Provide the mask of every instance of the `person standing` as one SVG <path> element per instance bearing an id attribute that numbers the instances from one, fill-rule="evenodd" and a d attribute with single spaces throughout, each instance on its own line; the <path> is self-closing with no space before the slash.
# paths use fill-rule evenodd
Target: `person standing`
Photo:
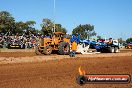
<path id="1" fill-rule="evenodd" d="M 72 51 L 70 55 L 71 57 L 75 57 L 77 49 L 77 43 L 74 39 L 74 41 L 71 46 Z"/>
<path id="2" fill-rule="evenodd" d="M 112 45 L 113 43 L 113 39 L 111 38 L 109 38 L 109 40 L 107 44 Z"/>

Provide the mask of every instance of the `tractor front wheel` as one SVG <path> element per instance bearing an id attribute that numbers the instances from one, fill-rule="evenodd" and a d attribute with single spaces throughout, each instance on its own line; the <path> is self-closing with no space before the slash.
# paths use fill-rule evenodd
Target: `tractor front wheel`
<path id="1" fill-rule="evenodd" d="M 51 46 L 48 46 L 44 47 L 43 53 L 46 55 L 50 55 L 52 52 L 52 47 Z"/>

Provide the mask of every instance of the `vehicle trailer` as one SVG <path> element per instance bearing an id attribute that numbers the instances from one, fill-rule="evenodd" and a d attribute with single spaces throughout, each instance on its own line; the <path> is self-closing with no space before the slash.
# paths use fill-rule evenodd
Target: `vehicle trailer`
<path id="1" fill-rule="evenodd" d="M 96 52 L 107 53 L 115 53 L 119 52 L 119 48 L 118 41 L 113 41 L 113 43 L 112 44 L 104 43 L 97 43 L 95 47 L 95 49 L 98 51 Z"/>

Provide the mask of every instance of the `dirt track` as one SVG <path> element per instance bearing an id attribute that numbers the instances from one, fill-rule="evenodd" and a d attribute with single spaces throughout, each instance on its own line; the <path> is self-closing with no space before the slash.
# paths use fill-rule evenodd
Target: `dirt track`
<path id="1" fill-rule="evenodd" d="M 58 60 L 51 61 L 45 62 L 26 63 L 8 64 L 1 64 L 0 67 L 0 88 L 132 88 L 132 83 L 128 84 L 87 84 L 83 86 L 76 84 L 76 78 L 78 75 L 78 67 L 81 66 L 85 69 L 87 74 L 128 74 L 132 75 L 132 56 L 121 56 L 123 57 L 117 56 L 119 57 L 114 56 L 115 57 L 98 57 L 80 58 L 73 58 Z"/>
<path id="2" fill-rule="evenodd" d="M 17 50 L 11 50 L 13 49 L 9 50 L 0 50 L 0 57 L 16 57 L 14 58 L 21 57 L 28 57 L 39 56 L 34 53 L 34 50 L 26 49 L 28 50 L 19 50 L 21 49 Z M 132 50 L 130 49 L 125 49 L 120 51 L 122 52 L 120 53 L 132 53 Z M 57 54 L 53 54 L 49 56 L 54 56 L 55 55 L 56 57 Z M 38 55 L 40 56 L 44 56 L 43 53 L 42 55 Z"/>

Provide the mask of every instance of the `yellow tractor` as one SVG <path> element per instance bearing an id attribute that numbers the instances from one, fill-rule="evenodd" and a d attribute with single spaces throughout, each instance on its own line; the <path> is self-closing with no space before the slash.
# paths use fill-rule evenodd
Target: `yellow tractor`
<path id="1" fill-rule="evenodd" d="M 38 46 L 36 46 L 35 51 L 36 54 L 42 54 L 49 55 L 53 52 L 51 51 L 58 51 L 59 54 L 64 55 L 71 53 L 70 52 L 70 36 L 67 35 L 61 32 L 54 32 L 52 36 L 53 37 L 47 37 L 41 38 L 41 40 Z"/>

